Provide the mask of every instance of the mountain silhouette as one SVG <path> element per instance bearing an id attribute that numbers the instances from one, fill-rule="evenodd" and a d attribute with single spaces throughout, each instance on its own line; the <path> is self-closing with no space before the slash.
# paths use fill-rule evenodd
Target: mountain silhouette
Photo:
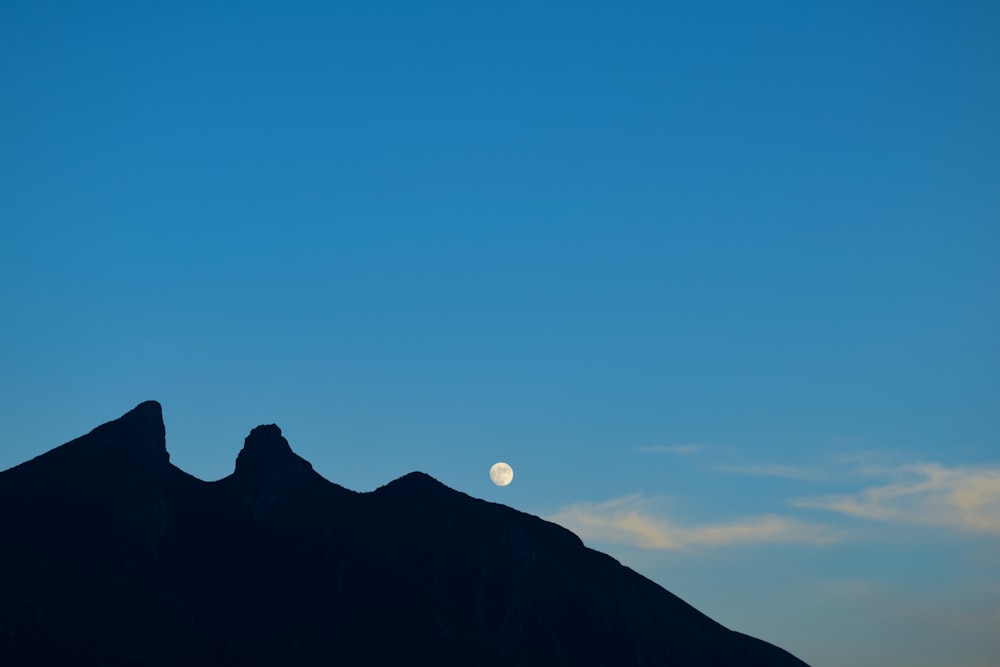
<path id="1" fill-rule="evenodd" d="M 357 493 L 326 480 L 294 453 L 276 425 L 257 426 L 246 439 L 231 476 L 204 483 L 169 463 L 160 404 L 150 401 L 87 434 L 0 474 L 0 665 L 286 666 L 299 665 L 630 665 L 794 667 L 806 664 L 778 647 L 721 626 L 669 592 L 606 555 L 585 547 L 574 533 L 537 517 L 455 491 L 422 472 L 413 472 L 369 493 Z"/>

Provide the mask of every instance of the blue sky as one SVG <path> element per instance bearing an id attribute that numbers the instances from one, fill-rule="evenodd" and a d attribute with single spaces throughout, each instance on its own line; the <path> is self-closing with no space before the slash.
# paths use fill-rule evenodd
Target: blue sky
<path id="1" fill-rule="evenodd" d="M 1000 11 L 990 2 L 261 3 L 7 2 L 0 9 L 0 304 L 0 469 L 17 464 L 153 398 L 163 403 L 172 462 L 206 480 L 225 476 L 251 427 L 273 421 L 324 477 L 366 491 L 417 468 L 460 490 L 558 521 L 725 624 L 788 648 L 813 665 L 986 667 L 1000 661 L 1000 362 L 1000 238 Z M 517 478 L 505 489 L 491 487 L 486 471 L 496 459 L 511 462 Z"/>

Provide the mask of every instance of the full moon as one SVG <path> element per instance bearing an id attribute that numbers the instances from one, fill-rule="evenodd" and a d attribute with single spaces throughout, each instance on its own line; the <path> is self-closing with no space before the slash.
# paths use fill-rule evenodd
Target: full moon
<path id="1" fill-rule="evenodd" d="M 511 483 L 513 476 L 513 470 L 509 464 L 502 462 L 497 462 L 490 468 L 490 478 L 495 485 L 503 487 Z"/>

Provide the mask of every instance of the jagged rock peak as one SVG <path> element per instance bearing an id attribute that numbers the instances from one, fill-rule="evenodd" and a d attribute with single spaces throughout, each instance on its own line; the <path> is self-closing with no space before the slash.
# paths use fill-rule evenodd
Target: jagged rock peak
<path id="1" fill-rule="evenodd" d="M 135 456 L 135 462 L 147 468 L 153 468 L 169 463 L 169 455 L 166 449 L 165 436 L 165 427 L 162 415 L 162 406 L 156 401 L 150 400 L 141 403 L 118 419 L 104 424 L 91 432 L 90 438 L 96 440 L 109 449 L 123 453 L 127 451 Z"/>
<path id="2" fill-rule="evenodd" d="M 281 429 L 274 424 L 256 426 L 246 438 L 243 447 L 236 460 L 235 473 L 239 477 L 247 476 L 257 479 L 279 479 L 288 477 L 289 473 L 304 468 L 311 469 L 311 465 L 293 452 L 287 440 L 282 436 Z"/>
<path id="3" fill-rule="evenodd" d="M 162 426 L 163 422 L 162 417 L 162 406 L 157 400 L 148 400 L 141 403 L 120 418 L 121 420 L 130 419 L 143 419 L 156 421 Z"/>

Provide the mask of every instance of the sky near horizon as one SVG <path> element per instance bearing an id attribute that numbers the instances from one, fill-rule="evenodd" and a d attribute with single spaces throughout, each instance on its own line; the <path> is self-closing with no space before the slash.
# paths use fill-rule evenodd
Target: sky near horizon
<path id="1" fill-rule="evenodd" d="M 1000 181 L 1000 8 L 992 2 L 596 2 L 82 3 L 7 0 L 0 10 L 0 470 L 18 464 L 154 398 L 163 404 L 171 462 L 205 480 L 225 477 L 252 426 L 278 422 L 293 448 L 329 480 L 363 492 L 420 469 L 458 490 L 557 521 L 724 624 L 783 646 L 815 667 L 985 667 L 1000 664 Z M 504 489 L 491 486 L 487 470 L 498 459 L 512 464 L 516 479 Z"/>

